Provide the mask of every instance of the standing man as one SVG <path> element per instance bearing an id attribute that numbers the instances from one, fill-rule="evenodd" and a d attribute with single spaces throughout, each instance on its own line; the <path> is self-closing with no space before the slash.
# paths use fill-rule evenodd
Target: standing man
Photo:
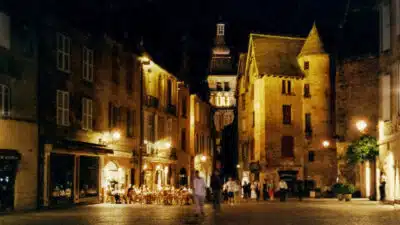
<path id="1" fill-rule="evenodd" d="M 200 177 L 199 172 L 197 169 L 195 172 L 195 177 L 193 183 L 194 190 L 194 194 L 196 210 L 196 216 L 199 216 L 199 214 L 204 215 L 204 204 L 206 193 L 206 185 L 204 179 Z"/>
<path id="2" fill-rule="evenodd" d="M 218 212 L 219 212 L 221 207 L 220 204 L 221 194 L 221 190 L 223 185 L 221 180 L 219 176 L 220 174 L 218 170 L 215 170 L 212 176 L 211 175 L 211 180 L 210 184 L 213 194 L 213 208 Z"/>
<path id="3" fill-rule="evenodd" d="M 282 178 L 279 183 L 280 193 L 279 192 L 280 196 L 280 201 L 282 202 L 286 201 L 286 194 L 288 187 L 286 182 L 285 182 Z"/>

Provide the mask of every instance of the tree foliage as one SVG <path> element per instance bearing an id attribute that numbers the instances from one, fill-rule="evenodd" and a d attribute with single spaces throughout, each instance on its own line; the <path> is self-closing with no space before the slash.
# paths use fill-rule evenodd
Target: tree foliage
<path id="1" fill-rule="evenodd" d="M 367 135 L 363 135 L 357 140 L 353 142 L 348 146 L 346 154 L 347 159 L 350 164 L 354 164 L 375 159 L 375 158 L 379 153 L 379 149 L 376 138 L 372 136 Z"/>

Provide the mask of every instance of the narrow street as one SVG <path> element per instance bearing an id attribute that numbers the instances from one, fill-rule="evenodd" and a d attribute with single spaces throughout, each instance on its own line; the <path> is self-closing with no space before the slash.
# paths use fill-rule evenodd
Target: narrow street
<path id="1" fill-rule="evenodd" d="M 339 224 L 348 225 L 398 225 L 400 220 L 400 206 L 381 205 L 375 202 L 371 202 L 364 200 L 355 200 L 349 203 L 345 202 L 339 202 L 333 199 L 327 200 L 306 200 L 302 202 L 298 202 L 294 200 L 284 203 L 276 202 L 244 203 L 233 206 L 223 205 L 223 213 L 215 216 L 210 205 L 206 205 L 206 216 L 203 218 L 197 218 L 193 216 L 192 207 L 145 205 L 98 205 L 84 206 L 60 210 L 52 210 L 40 212 L 18 213 L 0 216 L 0 225 L 11 225 L 103 225 L 107 224 L 122 225 L 132 224 L 149 225 L 156 225 L 201 224 L 207 225 L 211 224 L 215 225 L 220 224 L 229 225 L 244 224 L 259 225 L 263 224 L 274 225 L 309 225 L 313 224 L 324 225 L 335 225 Z"/>

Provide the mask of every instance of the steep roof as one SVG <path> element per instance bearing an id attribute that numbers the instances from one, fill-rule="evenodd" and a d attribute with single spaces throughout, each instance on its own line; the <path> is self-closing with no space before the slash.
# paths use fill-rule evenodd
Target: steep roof
<path id="1" fill-rule="evenodd" d="M 308 55 L 325 53 L 324 47 L 319 35 L 315 22 L 314 22 L 313 26 L 307 38 L 301 51 L 299 55 L 300 56 Z"/>
<path id="2" fill-rule="evenodd" d="M 259 74 L 275 75 L 298 76 L 302 76 L 302 72 L 298 65 L 297 56 L 300 52 L 304 44 L 305 38 L 289 37 L 275 36 L 269 35 L 251 34 L 252 43 L 256 62 Z"/>

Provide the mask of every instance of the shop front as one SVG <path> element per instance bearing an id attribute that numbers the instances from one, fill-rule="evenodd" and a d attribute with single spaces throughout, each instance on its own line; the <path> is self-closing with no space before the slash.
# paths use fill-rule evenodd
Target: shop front
<path id="1" fill-rule="evenodd" d="M 47 144 L 45 148 L 46 155 L 45 160 L 45 165 L 44 206 L 48 206 L 55 207 L 60 205 L 73 204 L 81 202 L 94 203 L 98 203 L 100 200 L 100 177 L 101 173 L 100 166 L 103 158 L 105 154 L 109 154 L 113 152 L 112 150 L 106 149 L 102 146 L 93 145 L 86 143 L 68 141 L 67 143 L 63 142 L 63 144 L 57 143 L 54 145 Z"/>
<path id="2" fill-rule="evenodd" d="M 121 157 L 117 157 L 116 155 L 108 155 L 104 157 L 104 166 L 102 170 L 102 202 L 115 203 L 119 201 L 120 197 L 126 194 L 128 188 L 134 187 L 135 183 L 135 170 L 131 161 L 131 154 L 129 153 L 124 154 L 120 152 Z"/>
<path id="3" fill-rule="evenodd" d="M 144 184 L 147 189 L 154 191 L 158 191 L 164 188 L 164 187 L 175 186 L 175 182 L 174 178 L 175 174 L 175 162 L 157 161 L 145 160 L 145 163 L 143 167 Z"/>
<path id="4" fill-rule="evenodd" d="M 9 211 L 14 209 L 15 187 L 16 176 L 19 162 L 21 158 L 20 154 L 15 150 L 0 150 L 0 212 L 5 211 Z"/>

